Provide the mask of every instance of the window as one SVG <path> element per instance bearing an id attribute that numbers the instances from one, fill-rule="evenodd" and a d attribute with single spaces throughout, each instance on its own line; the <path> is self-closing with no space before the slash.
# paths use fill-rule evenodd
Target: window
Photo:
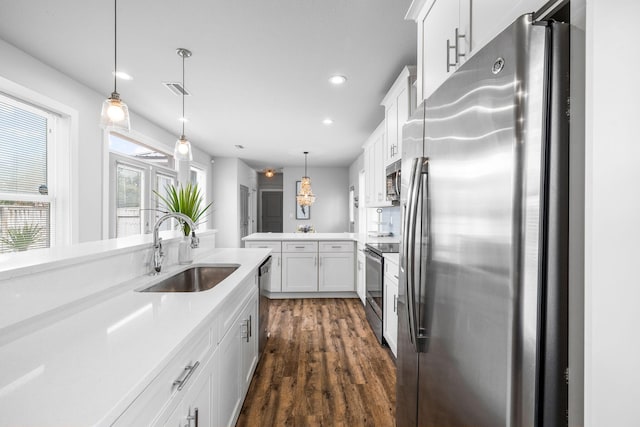
<path id="1" fill-rule="evenodd" d="M 0 253 L 50 247 L 55 244 L 56 196 L 54 181 L 53 153 L 55 152 L 56 118 L 53 114 L 0 94 Z"/>
<path id="2" fill-rule="evenodd" d="M 176 171 L 172 169 L 174 161 L 171 156 L 116 133 L 110 132 L 109 136 L 110 206 L 110 217 L 109 237 L 123 237 L 151 232 L 157 218 L 163 214 L 159 209 L 159 203 L 153 191 L 164 194 L 166 186 L 177 182 L 177 176 Z M 161 229 L 166 230 L 171 228 L 171 222 L 167 221 L 163 224 Z"/>
<path id="3" fill-rule="evenodd" d="M 204 169 L 196 166 L 191 166 L 190 171 L 190 181 L 192 185 L 197 185 L 203 198 L 204 202 L 203 202 L 205 207 L 207 203 L 207 194 L 206 177 L 206 173 Z M 197 225 L 197 229 L 202 229 L 206 228 L 206 222 L 207 214 L 205 214 L 200 220 Z"/>

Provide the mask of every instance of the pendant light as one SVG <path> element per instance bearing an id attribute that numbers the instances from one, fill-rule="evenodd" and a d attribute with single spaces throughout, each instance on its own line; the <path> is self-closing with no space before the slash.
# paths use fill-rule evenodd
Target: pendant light
<path id="1" fill-rule="evenodd" d="M 176 52 L 182 59 L 182 132 L 180 137 L 176 142 L 174 150 L 174 157 L 176 160 L 187 161 L 192 161 L 192 155 L 191 144 L 187 139 L 184 131 L 186 119 L 184 112 L 185 98 L 185 94 L 186 90 L 185 85 L 185 59 L 192 56 L 192 52 L 183 48 L 178 48 Z"/>
<path id="2" fill-rule="evenodd" d="M 102 128 L 109 128 L 119 130 L 130 131 L 130 119 L 127 105 L 120 99 L 120 95 L 117 91 L 117 33 L 117 0 L 114 0 L 114 80 L 114 89 L 110 97 L 103 102 L 101 116 L 100 124 Z"/>
<path id="3" fill-rule="evenodd" d="M 304 151 L 305 159 L 305 173 L 303 177 L 302 176 L 300 191 L 297 195 L 296 199 L 299 206 L 311 206 L 315 201 L 315 197 L 312 192 L 310 181 L 310 179 L 307 174 L 307 158 L 308 152 Z"/>

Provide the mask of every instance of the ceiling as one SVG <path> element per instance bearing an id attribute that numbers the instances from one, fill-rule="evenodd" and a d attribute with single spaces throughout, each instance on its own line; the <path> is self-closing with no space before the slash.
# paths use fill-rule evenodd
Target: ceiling
<path id="1" fill-rule="evenodd" d="M 132 81 L 118 81 L 118 91 L 130 109 L 178 137 L 180 129 L 181 99 L 163 86 L 161 82 L 182 80 L 182 62 L 175 49 L 181 47 L 191 50 L 194 56 L 186 60 L 186 89 L 193 95 L 186 98 L 186 134 L 192 143 L 212 155 L 239 157 L 255 168 L 297 166 L 304 162 L 303 151 L 309 151 L 309 166 L 348 166 L 360 154 L 362 144 L 384 117 L 380 102 L 403 66 L 416 63 L 416 24 L 403 18 L 412 0 L 197 0 L 185 1 L 153 0 L 120 0 L 118 4 L 118 69 L 134 76 Z M 113 0 L 44 0 L 14 1 L 2 0 L 0 4 L 1 38 L 107 97 L 113 89 Z M 332 86 L 327 79 L 336 73 L 348 76 L 347 84 Z M 321 122 L 329 116 L 335 122 L 328 126 Z"/>

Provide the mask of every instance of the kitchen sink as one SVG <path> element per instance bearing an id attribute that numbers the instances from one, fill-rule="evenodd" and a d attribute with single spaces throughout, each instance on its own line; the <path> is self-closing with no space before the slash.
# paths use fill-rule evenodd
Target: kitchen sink
<path id="1" fill-rule="evenodd" d="M 209 290 L 221 282 L 240 267 L 236 264 L 231 264 L 227 265 L 203 266 L 195 266 L 175 274 L 147 288 L 140 290 L 140 292 L 199 292 Z"/>

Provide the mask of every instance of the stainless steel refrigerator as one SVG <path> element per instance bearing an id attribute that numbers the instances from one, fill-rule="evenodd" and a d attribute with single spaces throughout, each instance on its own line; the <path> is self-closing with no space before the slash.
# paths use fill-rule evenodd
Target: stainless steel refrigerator
<path id="1" fill-rule="evenodd" d="M 567 352 L 568 138 L 568 25 L 551 22 L 532 22 L 531 15 L 524 15 L 474 55 L 419 107 L 403 129 L 401 208 L 403 216 L 402 230 L 397 373 L 397 426 L 444 427 L 553 426 L 566 425 L 568 390 L 566 379 Z"/>

